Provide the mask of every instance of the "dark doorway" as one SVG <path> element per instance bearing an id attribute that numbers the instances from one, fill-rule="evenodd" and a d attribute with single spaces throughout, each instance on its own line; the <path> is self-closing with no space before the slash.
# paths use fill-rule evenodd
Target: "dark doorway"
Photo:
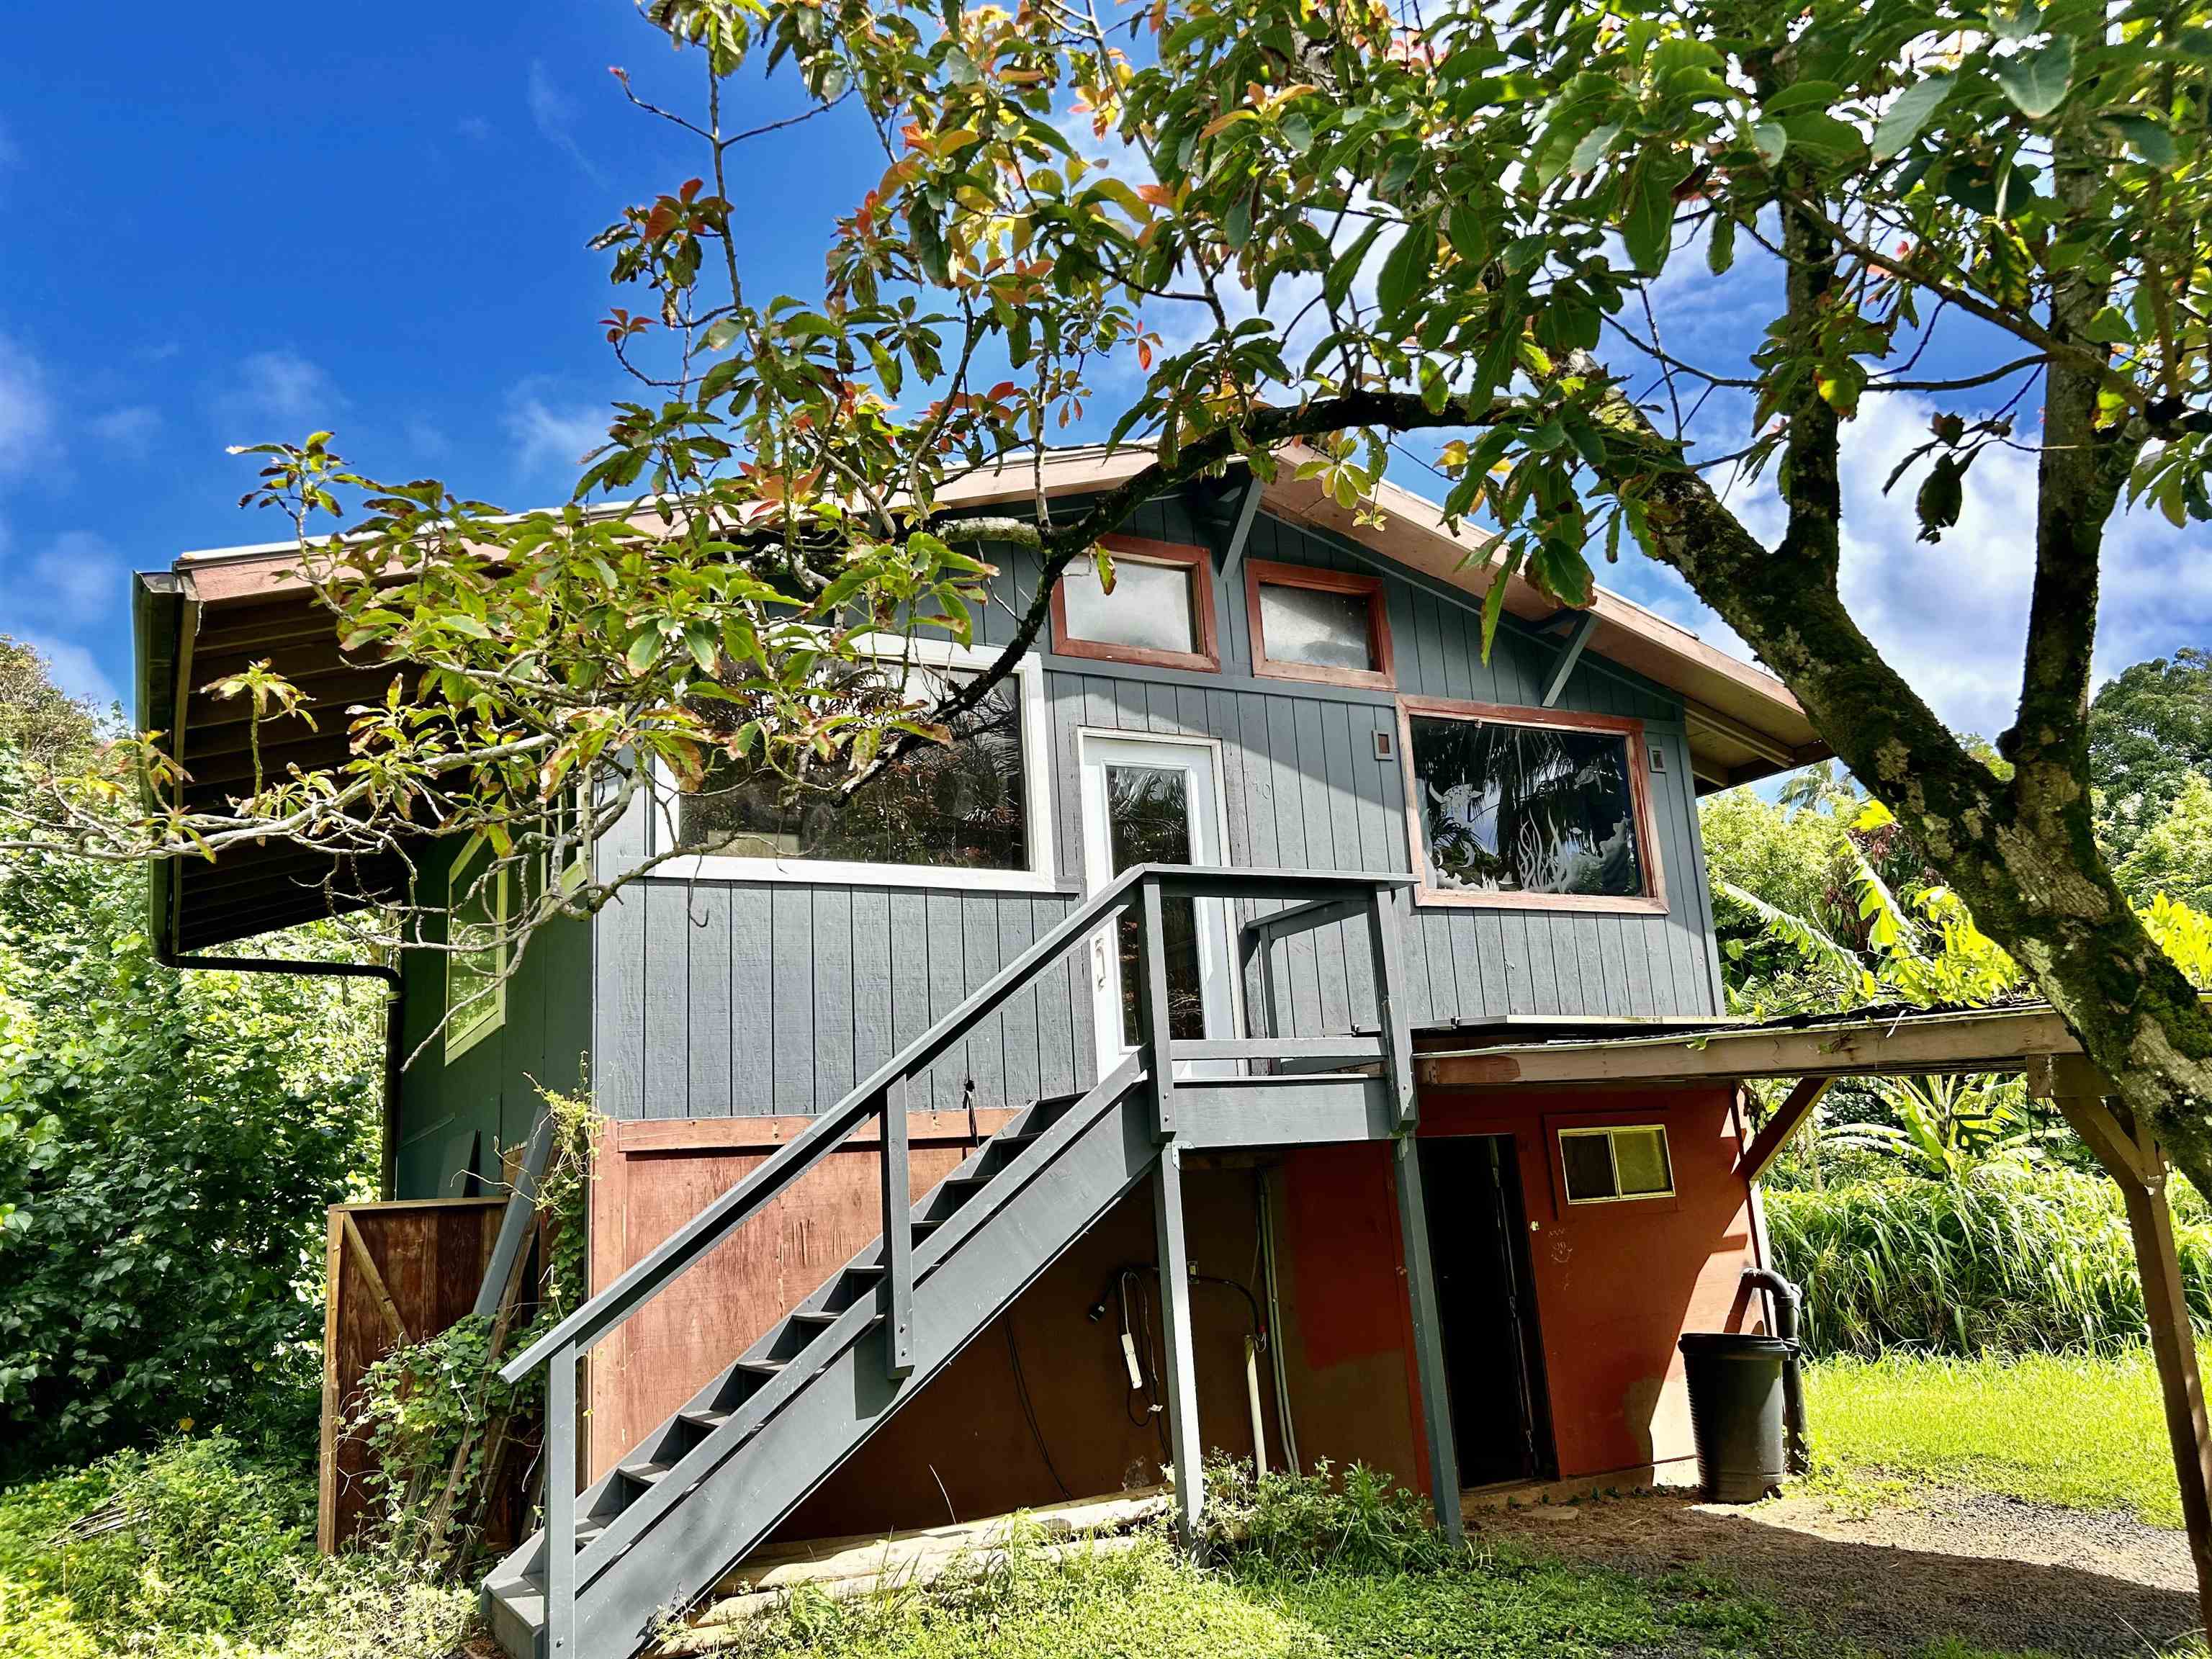
<path id="1" fill-rule="evenodd" d="M 1511 1136 L 1424 1138 L 1419 1144 L 1453 1428 L 1463 1488 L 1511 1480 L 1551 1479 L 1556 1471 L 1519 1167 Z"/>

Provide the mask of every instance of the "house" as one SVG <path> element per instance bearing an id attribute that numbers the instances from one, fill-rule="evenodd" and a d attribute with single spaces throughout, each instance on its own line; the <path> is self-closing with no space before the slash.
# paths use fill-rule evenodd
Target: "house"
<path id="1" fill-rule="evenodd" d="M 729 772 L 641 807 L 595 850 L 604 867 L 675 850 L 595 919 L 546 929 L 493 997 L 439 1028 L 495 964 L 434 952 L 404 964 L 399 1037 L 413 1050 L 387 1121 L 387 1186 L 398 1199 L 453 1198 L 492 1179 L 538 1116 L 539 1089 L 588 1090 L 603 1120 L 588 1220 L 593 1301 L 511 1369 L 550 1367 L 554 1481 L 546 1526 L 489 1582 L 486 1604 L 513 1653 L 629 1654 L 659 1609 L 700 1595 L 762 1541 L 912 1528 L 1146 1483 L 1171 1465 L 1188 1521 L 1200 1448 L 1267 1464 L 1365 1462 L 1432 1494 L 1448 1526 L 1463 1486 L 1681 1469 L 1692 1449 L 1675 1339 L 1686 1328 L 1759 1328 L 1765 1314 L 1742 1278 L 1764 1251 L 1734 1081 L 1461 1088 L 1424 1054 L 1712 1027 L 1724 1013 L 1695 799 L 1826 753 L 1779 684 L 1617 595 L 1564 614 L 1517 582 L 1485 661 L 1480 543 L 1392 485 L 1367 525 L 1287 469 L 1264 489 L 1240 475 L 1155 501 L 1114 542 L 1115 588 L 1079 567 L 1052 597 L 1051 631 L 961 733 L 843 808 L 793 812 L 774 790 Z M 138 586 L 142 724 L 166 727 L 194 791 L 216 797 L 244 763 L 237 714 L 197 688 L 264 655 L 336 708 L 370 689 L 289 577 L 289 548 L 185 556 Z M 155 929 L 181 957 L 324 911 L 313 859 L 267 850 L 154 878 Z M 911 672 L 957 677 L 987 661 L 1036 592 L 1036 567 L 1007 553 L 973 649 L 887 640 Z M 1045 487 L 1066 503 L 1128 477 L 1144 455 L 1073 450 L 1049 458 Z M 264 729 L 264 763 L 328 756 L 342 721 Z M 1028 465 L 964 485 L 964 501 L 1029 496 Z M 471 849 L 433 843 L 422 854 L 432 880 L 467 877 Z"/>

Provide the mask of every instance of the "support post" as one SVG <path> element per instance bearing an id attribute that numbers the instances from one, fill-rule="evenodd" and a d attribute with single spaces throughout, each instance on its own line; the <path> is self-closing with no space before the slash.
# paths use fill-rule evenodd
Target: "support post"
<path id="1" fill-rule="evenodd" d="M 1401 1134 L 1410 1133 L 1418 1121 L 1418 1103 L 1410 1044 L 1410 1029 L 1403 1015 L 1400 931 L 1395 895 L 1391 889 L 1378 887 L 1372 891 L 1369 912 L 1370 933 L 1376 974 L 1376 999 L 1383 1056 L 1383 1077 L 1394 1106 L 1395 1126 Z"/>
<path id="2" fill-rule="evenodd" d="M 1176 1112 L 1169 1001 L 1166 980 L 1165 941 L 1161 887 L 1157 877 L 1149 876 L 1140 883 L 1138 979 L 1138 1030 L 1148 1049 L 1154 1103 L 1156 1137 L 1164 1141 L 1176 1132 Z"/>
<path id="3" fill-rule="evenodd" d="M 1161 1147 L 1154 1176 L 1157 1249 L 1164 1356 L 1166 1407 L 1174 1466 L 1175 1505 L 1177 1527 L 1185 1548 L 1197 1547 L 1204 1503 L 1202 1456 L 1196 1399 L 1189 1271 L 1184 1227 L 1179 1146 L 1171 1139 Z"/>
<path id="4" fill-rule="evenodd" d="M 2212 1629 L 2212 1435 L 2166 1191 L 2167 1168 L 2163 1152 L 2145 1127 L 2124 1122 L 2106 1103 L 2104 1081 L 2081 1056 L 2058 1056 L 2051 1067 L 2050 1079 L 2057 1103 L 2122 1189 L 2134 1243 L 2188 1541 L 2197 1581 L 2200 1620 Z"/>
<path id="5" fill-rule="evenodd" d="M 572 1343 L 555 1353 L 548 1374 L 545 1433 L 545 1631 L 547 1659 L 574 1659 L 575 1616 L 576 1370 L 579 1353 Z"/>
<path id="6" fill-rule="evenodd" d="M 1458 1466 L 1443 1347 L 1416 1138 L 1408 1133 L 1393 1140 L 1394 1171 L 1425 1441 L 1427 1445 L 1431 1499 L 1438 1528 L 1454 1545 L 1463 1540 Z"/>
<path id="7" fill-rule="evenodd" d="M 894 1078 L 884 1090 L 881 1127 L 884 1252 L 889 1302 L 885 1331 L 886 1375 L 894 1382 L 907 1378 L 915 1369 L 911 1208 L 906 1078 Z"/>
<path id="8" fill-rule="evenodd" d="M 1758 1182 L 1810 1115 L 1834 1079 L 1825 1075 L 1801 1078 L 1765 1126 L 1756 1134 L 1740 1156 L 1737 1172 L 1748 1182 Z"/>

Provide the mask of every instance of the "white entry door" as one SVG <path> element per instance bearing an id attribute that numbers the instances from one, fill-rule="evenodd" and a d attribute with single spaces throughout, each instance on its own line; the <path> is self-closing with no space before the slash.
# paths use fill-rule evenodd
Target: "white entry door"
<path id="1" fill-rule="evenodd" d="M 1209 741 L 1085 732 L 1080 738 L 1086 891 L 1096 892 L 1131 866 L 1146 863 L 1218 866 L 1226 862 L 1218 746 Z M 1164 906 L 1170 1033 L 1177 1039 L 1235 1036 L 1234 971 L 1226 901 L 1170 898 Z M 1133 910 L 1091 941 L 1091 968 L 1101 1075 L 1116 1065 L 1136 1046 L 1135 968 L 1139 920 Z M 1178 1062 L 1177 1076 L 1235 1074 L 1234 1062 Z"/>

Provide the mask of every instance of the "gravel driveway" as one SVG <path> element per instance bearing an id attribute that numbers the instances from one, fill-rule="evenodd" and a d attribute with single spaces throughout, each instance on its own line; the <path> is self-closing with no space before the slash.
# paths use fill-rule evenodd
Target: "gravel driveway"
<path id="1" fill-rule="evenodd" d="M 1984 1647 L 2070 1656 L 2149 1656 L 2197 1626 L 2194 1582 L 2184 1535 L 2121 1516 L 2057 1509 L 1965 1489 L 1918 1487 L 1910 1504 L 1887 1504 L 1863 1515 L 1835 1509 L 1816 1496 L 1792 1496 L 1747 1508 L 1703 1504 L 1664 1492 L 1471 1516 L 1470 1534 L 1649 1576 L 1706 1565 L 1810 1620 L 1818 1630 L 1877 1653 L 1913 1656 L 1945 1636 Z"/>

